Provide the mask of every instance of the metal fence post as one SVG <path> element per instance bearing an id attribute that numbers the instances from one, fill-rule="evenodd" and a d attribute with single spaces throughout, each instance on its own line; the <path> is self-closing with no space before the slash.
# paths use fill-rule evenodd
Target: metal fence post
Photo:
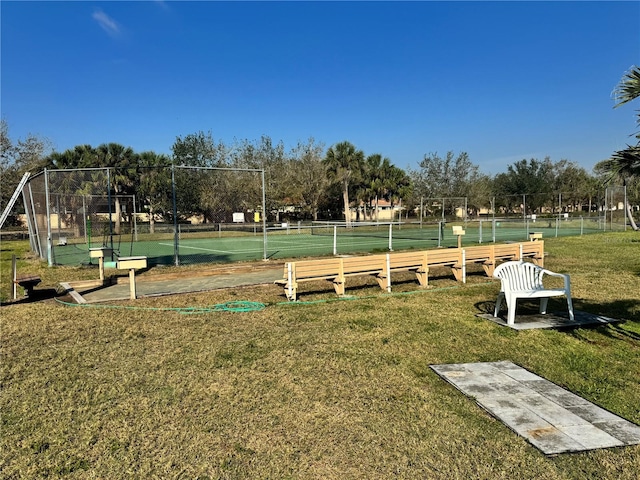
<path id="1" fill-rule="evenodd" d="M 172 196 L 174 229 L 174 264 L 179 267 L 179 242 L 178 238 L 179 234 L 178 230 L 177 211 L 176 191 L 175 176 L 175 166 L 173 163 L 171 166 Z"/>

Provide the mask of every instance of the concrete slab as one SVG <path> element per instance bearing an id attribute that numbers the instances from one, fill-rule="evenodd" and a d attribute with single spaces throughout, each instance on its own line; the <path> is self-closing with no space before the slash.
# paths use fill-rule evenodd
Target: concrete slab
<path id="1" fill-rule="evenodd" d="M 249 271 L 224 271 L 210 275 L 174 276 L 167 278 L 162 276 L 136 277 L 136 288 L 138 298 L 144 297 L 196 292 L 210 291 L 219 289 L 272 283 L 276 280 L 282 278 L 282 267 L 275 268 L 256 268 Z M 76 287 L 71 281 L 62 286 L 75 299 L 76 303 L 94 303 L 126 300 L 130 299 L 130 290 L 128 282 L 89 288 Z"/>
<path id="2" fill-rule="evenodd" d="M 511 326 L 507 324 L 506 318 L 496 317 L 489 313 L 479 314 L 477 316 L 491 321 L 499 325 L 509 327 L 516 330 L 539 329 L 570 328 L 589 325 L 605 324 L 622 321 L 604 316 L 578 311 L 574 311 L 574 319 L 572 322 L 566 315 L 559 313 L 538 314 L 530 315 L 516 315 L 515 324 Z"/>
<path id="3" fill-rule="evenodd" d="M 547 455 L 640 444 L 640 427 L 542 378 L 511 362 L 501 361 L 479 363 L 430 365 L 437 374 L 465 394 L 474 398 L 480 406 Z"/>

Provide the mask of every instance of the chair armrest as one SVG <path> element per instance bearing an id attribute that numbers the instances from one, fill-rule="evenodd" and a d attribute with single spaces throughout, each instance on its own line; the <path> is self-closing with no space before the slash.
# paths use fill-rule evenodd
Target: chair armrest
<path id="1" fill-rule="evenodd" d="M 542 274 L 544 275 L 545 274 L 554 277 L 563 278 L 564 282 L 564 286 L 565 290 L 569 290 L 570 288 L 570 276 L 567 274 L 556 273 L 546 269 L 542 269 Z"/>

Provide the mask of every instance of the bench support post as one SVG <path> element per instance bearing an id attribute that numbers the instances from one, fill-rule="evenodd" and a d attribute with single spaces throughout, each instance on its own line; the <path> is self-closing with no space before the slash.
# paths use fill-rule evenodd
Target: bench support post
<path id="1" fill-rule="evenodd" d="M 129 271 L 130 294 L 130 299 L 135 300 L 136 298 L 136 294 L 135 273 L 135 269 L 132 267 Z"/>

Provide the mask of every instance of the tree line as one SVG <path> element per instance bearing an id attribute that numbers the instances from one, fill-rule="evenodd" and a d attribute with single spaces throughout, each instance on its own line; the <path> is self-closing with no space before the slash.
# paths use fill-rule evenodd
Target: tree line
<path id="1" fill-rule="evenodd" d="M 451 151 L 442 156 L 437 153 L 425 154 L 415 169 L 404 170 L 380 153 L 366 154 L 348 141 L 339 142 L 326 149 L 323 144 L 311 138 L 287 151 L 283 143 L 264 135 L 257 141 L 241 140 L 229 145 L 214 139 L 212 133 L 202 131 L 175 138 L 171 156 L 150 151 L 138 152 L 117 143 L 106 143 L 98 146 L 80 145 L 62 152 L 46 152 L 47 141 L 31 136 L 14 144 L 9 139 L 7 123 L 2 121 L 3 153 L 1 171 L 3 180 L 2 205 L 6 205 L 24 171 L 37 172 L 45 169 L 76 169 L 106 167 L 111 168 L 111 184 L 116 204 L 115 218 L 120 218 L 119 196 L 134 195 L 153 221 L 171 218 L 171 164 L 202 168 L 265 170 L 266 210 L 276 222 L 287 208 L 294 207 L 297 219 L 378 220 L 378 202 L 384 200 L 392 206 L 401 204 L 405 210 L 413 211 L 426 199 L 467 198 L 468 214 L 477 215 L 486 208 L 512 212 L 522 207 L 522 194 L 528 197 L 525 213 L 541 212 L 545 207 L 556 209 L 558 194 L 562 194 L 564 205 L 573 210 L 592 210 L 601 198 L 609 173 L 591 174 L 573 161 L 544 159 L 523 159 L 507 166 L 507 171 L 492 176 L 481 172 L 465 151 L 458 154 Z M 205 221 L 215 221 L 211 212 L 241 203 L 230 198 L 234 192 L 255 186 L 234 182 L 231 174 L 219 175 L 216 183 L 197 188 L 197 175 L 182 179 L 179 213 L 183 216 L 202 215 Z M 640 183 L 637 176 L 625 177 L 628 198 L 632 204 L 640 204 Z M 259 202 L 259 191 L 252 196 Z M 205 199 L 199 192 L 208 192 Z"/>

